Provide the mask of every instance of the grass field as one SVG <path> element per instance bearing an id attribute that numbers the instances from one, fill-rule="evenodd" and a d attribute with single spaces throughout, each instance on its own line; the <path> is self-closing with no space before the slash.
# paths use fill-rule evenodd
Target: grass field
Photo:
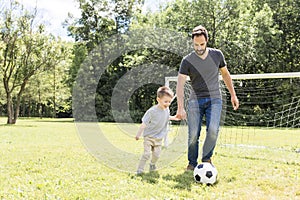
<path id="1" fill-rule="evenodd" d="M 145 199 L 288 199 L 300 199 L 300 154 L 295 151 L 300 148 L 300 130 L 268 129 L 263 130 L 251 128 L 223 128 L 213 160 L 219 172 L 218 183 L 213 186 L 197 184 L 193 179 L 192 173 L 184 170 L 187 164 L 186 154 L 181 155 L 176 161 L 154 173 L 147 173 L 142 176 L 136 176 L 132 173 L 119 171 L 113 167 L 104 165 L 86 150 L 77 133 L 75 123 L 70 119 L 19 119 L 16 125 L 5 125 L 6 119 L 0 117 L 0 199 Z M 128 146 L 128 150 L 140 155 L 142 141 L 137 142 L 128 136 L 121 138 L 112 136 L 119 130 L 114 123 L 101 123 L 101 127 L 111 134 L 109 140 L 117 146 Z"/>

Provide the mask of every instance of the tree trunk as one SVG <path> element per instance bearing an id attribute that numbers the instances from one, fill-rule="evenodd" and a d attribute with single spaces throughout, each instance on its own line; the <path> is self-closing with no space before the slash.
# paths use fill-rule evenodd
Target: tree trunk
<path id="1" fill-rule="evenodd" d="M 23 117 L 25 117 L 26 113 L 26 104 L 24 99 L 23 99 L 21 104 L 20 107 L 21 105 L 20 109 L 21 115 Z"/>
<path id="2" fill-rule="evenodd" d="M 14 124 L 13 121 L 14 111 L 13 106 L 12 97 L 10 92 L 7 92 L 7 113 L 8 117 L 7 120 L 7 124 Z"/>
<path id="3" fill-rule="evenodd" d="M 41 97 L 40 86 L 38 89 L 38 107 L 37 107 L 39 118 L 43 119 L 42 118 L 42 110 Z"/>
<path id="4" fill-rule="evenodd" d="M 13 104 L 11 93 L 7 92 L 7 105 L 8 117 L 7 124 L 15 124 L 18 118 L 20 109 L 21 95 L 22 97 L 23 92 L 28 81 L 28 79 L 25 79 L 21 85 L 19 93 L 17 94 L 17 98 L 15 106 Z"/>
<path id="5" fill-rule="evenodd" d="M 28 117 L 31 117 L 31 110 L 32 106 L 31 99 L 29 97 L 28 110 Z"/>
<path id="6" fill-rule="evenodd" d="M 21 94 L 19 95 L 18 93 L 17 100 L 16 104 L 14 108 L 15 108 L 14 113 L 13 124 L 15 124 L 17 120 L 17 119 L 19 116 L 20 108 L 20 104 Z"/>

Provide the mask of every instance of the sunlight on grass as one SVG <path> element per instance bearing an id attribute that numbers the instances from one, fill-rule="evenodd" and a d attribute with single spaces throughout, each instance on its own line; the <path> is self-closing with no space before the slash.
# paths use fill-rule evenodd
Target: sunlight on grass
<path id="1" fill-rule="evenodd" d="M 0 199 L 145 199 L 255 199 L 300 199 L 300 154 L 292 150 L 299 147 L 299 130 L 262 129 L 253 131 L 249 127 L 250 133 L 246 133 L 247 128 L 227 128 L 227 133 L 222 132 L 213 159 L 214 165 L 218 168 L 219 175 L 217 184 L 209 187 L 205 185 L 197 184 L 193 179 L 192 172 L 185 172 L 187 161 L 186 155 L 179 157 L 176 161 L 154 173 L 146 173 L 140 176 L 116 170 L 99 162 L 86 150 L 77 133 L 76 127 L 72 119 L 19 119 L 16 125 L 5 125 L 5 119 L 0 117 Z M 106 135 L 110 142 L 122 149 L 140 155 L 142 151 L 142 141 L 135 141 L 133 137 L 135 133 L 129 134 L 120 133 L 114 123 L 101 123 L 100 127 L 105 129 L 112 134 Z M 176 127 L 174 127 L 170 137 L 174 139 L 176 135 Z M 244 133 L 236 138 L 232 136 L 237 133 Z M 200 137 L 203 141 L 204 134 Z"/>

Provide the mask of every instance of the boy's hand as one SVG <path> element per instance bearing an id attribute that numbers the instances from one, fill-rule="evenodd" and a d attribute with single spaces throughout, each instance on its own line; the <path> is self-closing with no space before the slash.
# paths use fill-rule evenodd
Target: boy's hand
<path id="1" fill-rule="evenodd" d="M 175 116 L 170 116 L 169 119 L 172 120 L 176 121 L 180 121 L 182 119 L 178 118 L 175 114 Z"/>
<path id="2" fill-rule="evenodd" d="M 139 140 L 143 132 L 146 127 L 146 124 L 144 123 L 142 123 L 135 137 L 136 140 Z"/>

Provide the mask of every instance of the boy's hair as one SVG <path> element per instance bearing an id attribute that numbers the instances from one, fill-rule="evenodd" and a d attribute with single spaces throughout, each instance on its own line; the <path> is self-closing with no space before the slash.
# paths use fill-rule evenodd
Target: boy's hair
<path id="1" fill-rule="evenodd" d="M 173 98 L 174 94 L 172 90 L 168 87 L 167 86 L 163 86 L 159 88 L 158 87 L 157 93 L 157 97 L 160 98 L 165 97 L 163 96 L 168 96 L 172 98 Z"/>
<path id="2" fill-rule="evenodd" d="M 198 26 L 197 26 L 193 29 L 192 34 L 192 38 L 193 40 L 195 36 L 198 36 L 203 35 L 205 38 L 207 42 L 208 38 L 208 33 L 205 27 L 201 25 L 200 25 Z"/>

